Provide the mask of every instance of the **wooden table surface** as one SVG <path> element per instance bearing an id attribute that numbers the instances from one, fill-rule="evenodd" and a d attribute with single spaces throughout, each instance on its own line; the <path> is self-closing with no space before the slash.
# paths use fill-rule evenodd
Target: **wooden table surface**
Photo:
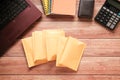
<path id="1" fill-rule="evenodd" d="M 43 14 L 42 18 L 40 19 L 36 22 L 20 37 L 19 37 L 17 42 L 6 52 L 4 56 L 0 58 L 0 80 L 34 80 L 32 79 L 39 80 L 120 80 L 120 23 L 117 28 L 114 32 L 112 32 L 107 30 L 103 27 L 98 24 L 93 20 L 92 22 L 86 21 L 80 21 L 77 17 L 73 18 L 68 17 L 64 16 L 57 16 L 47 17 Z M 87 46 L 84 52 L 83 57 L 80 64 L 78 71 L 76 72 L 70 70 L 65 68 L 56 68 L 55 66 L 55 62 L 51 62 L 41 65 L 35 67 L 31 69 L 30 70 L 27 66 L 26 58 L 22 47 L 21 40 L 21 38 L 29 37 L 33 31 L 39 30 L 44 30 L 47 29 L 62 29 L 66 32 L 66 36 L 71 36 L 76 38 L 86 43 L 88 45 Z M 100 8 L 103 4 L 105 0 L 95 0 L 94 16 L 95 16 Z M 40 0 L 32 0 L 36 7 L 43 12 Z M 77 2 L 77 7 L 78 5 L 79 0 Z"/>

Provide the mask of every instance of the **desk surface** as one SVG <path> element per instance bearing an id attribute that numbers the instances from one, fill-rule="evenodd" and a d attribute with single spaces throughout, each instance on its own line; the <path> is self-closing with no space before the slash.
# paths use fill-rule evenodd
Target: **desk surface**
<path id="1" fill-rule="evenodd" d="M 79 21 L 77 17 L 73 18 L 73 19 L 68 17 L 62 16 L 58 16 L 46 17 L 43 13 L 43 17 L 32 25 L 21 37 L 19 37 L 17 42 L 8 50 L 4 56 L 0 58 L 0 80 L 33 80 L 31 79 L 40 80 L 120 80 L 120 24 L 118 25 L 119 27 L 113 32 L 111 32 L 107 30 L 103 27 L 96 23 L 95 23 L 94 19 L 92 22 L 80 21 Z M 66 36 L 72 36 L 86 43 L 87 43 L 87 48 L 86 48 L 82 59 L 79 67 L 78 72 L 74 72 L 68 69 L 58 68 L 55 67 L 55 62 L 50 62 L 46 64 L 40 65 L 31 69 L 28 68 L 26 60 L 21 43 L 21 38 L 27 37 L 30 36 L 33 31 L 39 30 L 43 30 L 46 29 L 61 29 L 65 30 L 66 34 Z M 95 16 L 105 0 L 94 0 L 96 1 L 95 3 L 94 16 Z M 40 0 L 32 0 L 32 1 L 36 6 L 39 9 L 43 12 Z"/>

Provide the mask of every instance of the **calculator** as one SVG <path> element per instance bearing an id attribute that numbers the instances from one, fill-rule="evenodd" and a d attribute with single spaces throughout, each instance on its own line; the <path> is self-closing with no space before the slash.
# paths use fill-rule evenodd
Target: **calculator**
<path id="1" fill-rule="evenodd" d="M 104 4 L 98 13 L 95 18 L 95 21 L 107 28 L 111 30 L 114 30 L 119 22 L 120 22 L 120 1 L 116 0 L 106 0 Z"/>

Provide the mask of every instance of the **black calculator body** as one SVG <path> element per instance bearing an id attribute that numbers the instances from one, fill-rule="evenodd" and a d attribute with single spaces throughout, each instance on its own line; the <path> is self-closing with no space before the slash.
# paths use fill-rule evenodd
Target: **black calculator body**
<path id="1" fill-rule="evenodd" d="M 117 25 L 120 21 L 120 1 L 116 0 L 106 0 L 104 4 L 98 13 L 95 18 L 95 21 L 99 23 L 105 27 L 111 30 L 114 30 Z"/>

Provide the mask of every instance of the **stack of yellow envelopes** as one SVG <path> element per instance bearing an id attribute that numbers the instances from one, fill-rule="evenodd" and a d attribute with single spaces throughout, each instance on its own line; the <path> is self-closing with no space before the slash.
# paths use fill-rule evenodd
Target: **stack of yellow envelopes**
<path id="1" fill-rule="evenodd" d="M 59 67 L 66 67 L 71 69 L 75 71 L 77 71 L 82 55 L 85 47 L 85 43 L 82 42 L 74 38 L 70 37 L 65 37 L 65 32 L 62 30 L 45 30 L 41 31 L 36 31 L 32 33 L 32 37 L 22 39 L 23 46 L 25 53 L 28 64 L 28 67 L 32 67 L 40 64 L 47 63 L 49 61 L 57 60 L 56 61 L 56 66 Z"/>

